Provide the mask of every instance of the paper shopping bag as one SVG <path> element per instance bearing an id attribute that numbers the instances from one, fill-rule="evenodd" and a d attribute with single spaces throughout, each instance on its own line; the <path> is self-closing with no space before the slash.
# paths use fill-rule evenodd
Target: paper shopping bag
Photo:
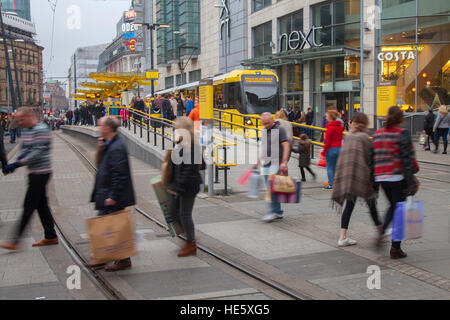
<path id="1" fill-rule="evenodd" d="M 294 183 L 295 181 L 296 190 L 294 193 L 288 194 L 273 194 L 272 196 L 276 202 L 283 203 L 299 203 L 300 201 L 301 181 L 295 178 Z"/>
<path id="2" fill-rule="evenodd" d="M 118 212 L 102 216 L 87 219 L 87 226 L 91 247 L 93 264 L 97 264 L 124 259 L 136 255 L 134 240 L 134 228 L 129 211 L 123 210 Z"/>
<path id="3" fill-rule="evenodd" d="M 393 221 L 392 226 L 392 234 L 391 236 L 394 241 L 404 241 L 404 240 L 421 238 L 423 235 L 424 209 L 423 201 L 413 201 L 412 197 L 408 197 L 406 201 L 404 202 L 397 203 L 396 209 L 394 213 Z"/>
<path id="4" fill-rule="evenodd" d="M 171 197 L 167 191 L 167 187 L 162 184 L 161 179 L 161 175 L 152 179 L 151 182 L 152 185 L 160 206 L 167 225 L 168 226 L 168 230 L 171 236 L 174 237 L 184 232 L 181 226 L 177 221 L 175 217 L 170 214 L 169 209 L 169 204 Z"/>

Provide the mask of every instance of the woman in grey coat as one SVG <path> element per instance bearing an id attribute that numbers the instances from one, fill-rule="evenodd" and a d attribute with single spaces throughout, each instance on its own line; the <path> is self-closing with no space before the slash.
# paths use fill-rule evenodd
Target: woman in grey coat
<path id="1" fill-rule="evenodd" d="M 433 127 L 434 137 L 435 150 L 432 152 L 437 153 L 439 148 L 439 142 L 441 136 L 443 140 L 444 148 L 443 154 L 447 154 L 448 138 L 449 129 L 450 123 L 450 116 L 448 113 L 447 107 L 443 104 L 439 109 L 438 115 L 436 119 L 435 123 Z"/>

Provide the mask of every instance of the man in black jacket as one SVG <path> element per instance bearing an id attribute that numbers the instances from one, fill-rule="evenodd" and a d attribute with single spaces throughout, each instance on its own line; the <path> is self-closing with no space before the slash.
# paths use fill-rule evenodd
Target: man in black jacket
<path id="1" fill-rule="evenodd" d="M 145 112 L 145 105 L 144 101 L 139 97 L 141 96 L 137 96 L 134 103 L 133 109 L 137 110 L 141 112 Z M 136 119 L 139 123 L 141 120 L 141 115 L 136 115 Z"/>
<path id="2" fill-rule="evenodd" d="M 101 118 L 99 122 L 101 138 L 99 140 L 99 147 L 103 150 L 99 152 L 97 159 L 98 170 L 97 171 L 94 189 L 90 200 L 95 203 L 95 209 L 99 211 L 99 216 L 117 212 L 135 204 L 135 196 L 132 182 L 127 150 L 125 145 L 119 137 L 117 132 L 121 122 L 117 119 L 109 116 Z M 106 267 L 105 270 L 109 272 L 130 269 L 131 267 L 131 259 L 127 258 L 122 260 L 117 261 L 111 266 Z"/>
<path id="3" fill-rule="evenodd" d="M 309 107 L 307 111 L 306 118 L 306 125 L 312 126 L 313 124 L 314 119 L 314 115 L 312 107 Z M 306 131 L 306 133 L 309 137 L 311 140 L 313 132 L 312 129 L 308 128 Z"/>

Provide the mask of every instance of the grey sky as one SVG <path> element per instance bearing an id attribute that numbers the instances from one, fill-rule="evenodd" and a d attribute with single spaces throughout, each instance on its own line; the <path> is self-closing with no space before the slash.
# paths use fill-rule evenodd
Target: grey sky
<path id="1" fill-rule="evenodd" d="M 58 0 L 55 15 L 53 49 L 53 58 L 49 66 L 51 46 L 52 24 L 52 11 L 48 0 L 31 0 L 31 12 L 32 20 L 36 25 L 37 37 L 38 43 L 45 48 L 43 56 L 44 68 L 44 78 L 51 77 L 66 77 L 70 63 L 70 58 L 76 48 L 81 47 L 105 43 L 109 43 L 116 36 L 116 25 L 123 11 L 130 9 L 131 0 Z M 68 9 L 75 4 L 80 10 L 80 27 L 78 30 L 75 20 L 69 18 L 76 16 L 68 13 Z M 57 79 L 63 82 L 64 79 Z M 68 26 L 68 21 L 71 26 Z"/>

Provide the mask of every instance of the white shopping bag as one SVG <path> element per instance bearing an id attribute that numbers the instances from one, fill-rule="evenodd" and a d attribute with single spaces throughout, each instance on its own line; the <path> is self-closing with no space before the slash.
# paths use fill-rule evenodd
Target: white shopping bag
<path id="1" fill-rule="evenodd" d="M 247 193 L 247 197 L 252 198 L 258 198 L 261 184 L 261 177 L 258 171 L 257 170 L 253 170 L 249 180 L 249 188 Z"/>

